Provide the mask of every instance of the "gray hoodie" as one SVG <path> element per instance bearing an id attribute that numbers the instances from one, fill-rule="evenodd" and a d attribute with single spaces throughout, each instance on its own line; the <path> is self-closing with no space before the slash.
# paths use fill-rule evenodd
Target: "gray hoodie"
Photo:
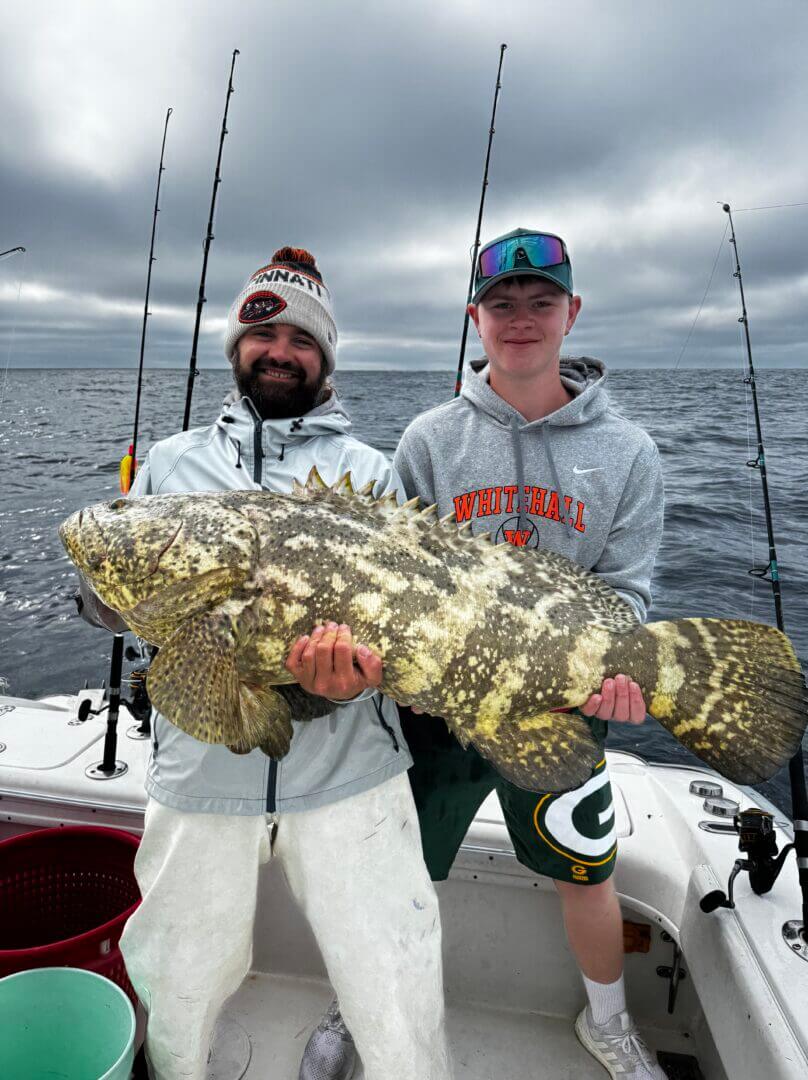
<path id="1" fill-rule="evenodd" d="M 612 410 L 605 388 L 605 367 L 599 360 L 584 358 L 561 358 L 561 380 L 574 399 L 549 416 L 531 423 L 490 388 L 488 363 L 475 363 L 465 380 L 460 397 L 419 415 L 405 430 L 393 461 L 409 498 L 417 494 L 425 503 L 437 503 L 441 516 L 454 511 L 459 523 L 470 521 L 473 532 L 491 531 L 497 542 L 507 541 L 525 547 L 546 547 L 595 572 L 631 603 L 643 621 L 651 598 L 650 580 L 663 526 L 663 485 L 658 451 L 649 434 Z"/>

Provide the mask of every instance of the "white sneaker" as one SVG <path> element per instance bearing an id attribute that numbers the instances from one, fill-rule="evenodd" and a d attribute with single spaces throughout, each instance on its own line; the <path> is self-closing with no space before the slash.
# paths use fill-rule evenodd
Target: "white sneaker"
<path id="1" fill-rule="evenodd" d="M 636 1026 L 627 1011 L 617 1014 L 604 1025 L 595 1025 L 588 1005 L 578 1017 L 575 1024 L 575 1033 L 585 1049 L 604 1066 L 611 1077 L 621 1080 L 666 1080 L 666 1075 L 658 1064 L 656 1058 L 642 1039 Z"/>

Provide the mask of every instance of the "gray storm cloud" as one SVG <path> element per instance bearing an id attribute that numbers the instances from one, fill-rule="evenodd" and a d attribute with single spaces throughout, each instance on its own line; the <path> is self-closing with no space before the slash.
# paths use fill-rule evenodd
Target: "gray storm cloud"
<path id="1" fill-rule="evenodd" d="M 571 2 L 428 3 L 244 3 L 230 9 L 203 3 L 42 5 L 34 19 L 29 5 L 6 6 L 0 68 L 4 121 L 0 135 L 0 249 L 24 243 L 28 255 L 0 262 L 0 346 L 14 366 L 134 366 L 137 357 L 152 205 L 164 111 L 171 104 L 147 365 L 180 367 L 187 362 L 230 49 L 239 48 L 208 284 L 200 363 L 225 366 L 220 340 L 227 308 L 246 276 L 286 242 L 314 250 L 337 303 L 341 366 L 452 368 L 456 362 L 499 43 L 508 41 L 486 207 L 484 239 L 519 224 L 553 229 L 568 238 L 584 309 L 570 344 L 616 365 L 673 366 L 696 314 L 727 221 L 716 200 L 743 207 L 808 201 L 807 153 L 799 138 L 808 99 L 803 51 L 807 14 L 798 3 L 667 4 Z M 739 214 L 736 223 L 759 365 L 805 364 L 808 206 Z M 726 249 L 682 364 L 740 364 L 735 286 Z"/>

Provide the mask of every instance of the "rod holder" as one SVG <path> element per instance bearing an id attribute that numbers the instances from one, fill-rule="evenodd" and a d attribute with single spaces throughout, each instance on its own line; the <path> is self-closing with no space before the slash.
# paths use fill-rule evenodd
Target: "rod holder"
<path id="1" fill-rule="evenodd" d="M 112 779 L 122 775 L 128 770 L 128 765 L 124 762 L 116 759 L 117 743 L 117 726 L 121 701 L 121 679 L 123 655 L 123 634 L 114 634 L 109 682 L 107 713 L 107 720 L 102 760 L 86 768 L 85 773 L 90 779 L 101 780 Z M 129 703 L 122 702 L 127 708 Z"/>

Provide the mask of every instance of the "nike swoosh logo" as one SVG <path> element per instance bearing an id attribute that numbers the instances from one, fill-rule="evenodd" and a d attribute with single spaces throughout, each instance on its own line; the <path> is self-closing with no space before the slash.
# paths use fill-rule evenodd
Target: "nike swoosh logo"
<path id="1" fill-rule="evenodd" d="M 601 468 L 579 469 L 577 466 L 573 466 L 573 473 L 578 474 L 582 474 L 600 471 L 604 470 Z"/>

